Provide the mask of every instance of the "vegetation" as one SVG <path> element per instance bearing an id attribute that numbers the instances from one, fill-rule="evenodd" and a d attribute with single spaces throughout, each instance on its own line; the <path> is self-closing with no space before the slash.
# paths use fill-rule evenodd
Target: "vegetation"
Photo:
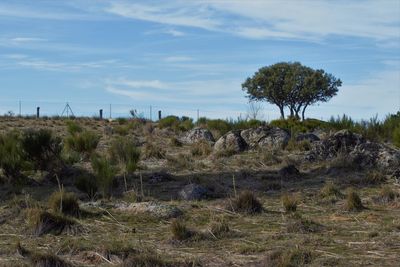
<path id="1" fill-rule="evenodd" d="M 364 207 L 359 196 L 353 189 L 349 189 L 346 196 L 346 200 L 345 207 L 347 211 L 359 211 L 363 209 L 364 209 Z"/>
<path id="2" fill-rule="evenodd" d="M 24 159 L 23 150 L 18 134 L 13 132 L 7 133 L 9 134 L 0 135 L 0 166 L 3 171 L 5 175 L 10 181 L 13 180 L 13 182 L 20 177 L 20 173 L 23 168 L 24 164 Z"/>
<path id="3" fill-rule="evenodd" d="M 232 207 L 234 211 L 239 212 L 251 214 L 261 213 L 263 210 L 262 204 L 261 203 L 254 194 L 253 192 L 249 191 L 242 191 L 232 202 Z"/>
<path id="4" fill-rule="evenodd" d="M 243 89 L 251 100 L 264 100 L 279 107 L 282 119 L 285 118 L 284 109 L 287 106 L 290 110 L 290 116 L 298 118 L 301 111 L 304 120 L 304 114 L 307 107 L 318 102 L 326 102 L 336 95 L 342 82 L 331 74 L 325 73 L 325 70 L 314 70 L 308 67 L 302 65 L 298 62 L 291 63 L 281 62 L 273 65 L 261 68 L 255 73 L 253 77 L 247 79 L 242 85 Z"/>
<path id="5" fill-rule="evenodd" d="M 182 220 L 176 219 L 171 222 L 171 229 L 172 237 L 177 240 L 181 240 L 179 241 L 185 240 L 191 237 L 192 236 L 192 232 L 190 231 Z"/>
<path id="6" fill-rule="evenodd" d="M 116 172 L 116 168 L 110 162 L 106 157 L 97 155 L 93 155 L 91 159 L 91 165 L 93 169 L 95 177 L 96 177 L 97 184 L 99 188 L 102 192 L 104 198 L 105 197 L 110 196 L 112 189 Z"/>
<path id="7" fill-rule="evenodd" d="M 286 194 L 282 196 L 282 204 L 286 212 L 295 212 L 297 210 L 297 206 L 298 202 L 296 198 L 297 197 L 292 196 L 288 194 Z"/>
<path id="8" fill-rule="evenodd" d="M 56 213 L 63 213 L 61 214 L 77 217 L 80 215 L 80 210 L 78 202 L 78 200 L 75 194 L 71 192 L 66 192 L 63 190 L 59 191 L 57 191 L 53 193 L 50 197 L 48 201 L 48 204 L 52 211 Z"/>
<path id="9" fill-rule="evenodd" d="M 67 149 L 77 152 L 82 154 L 89 155 L 96 149 L 99 142 L 100 138 L 98 135 L 93 132 L 86 130 L 85 130 L 78 132 L 74 132 L 74 133 L 67 137 L 65 141 Z"/>

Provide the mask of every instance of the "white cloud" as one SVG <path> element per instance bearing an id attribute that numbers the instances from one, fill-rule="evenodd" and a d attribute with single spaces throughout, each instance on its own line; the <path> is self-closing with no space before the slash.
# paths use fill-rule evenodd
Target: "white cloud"
<path id="1" fill-rule="evenodd" d="M 126 2 L 112 2 L 110 7 L 105 10 L 115 15 L 169 25 L 192 27 L 215 31 L 225 32 L 247 38 L 258 39 L 277 38 L 318 40 L 331 35 L 366 37 L 382 42 L 392 44 L 394 39 L 398 41 L 400 34 L 400 18 L 399 14 L 400 6 L 399 1 L 337 1 L 313 1 L 309 0 L 295 1 L 276 1 L 272 0 L 266 1 L 257 0 L 251 1 L 217 1 L 213 0 L 193 1 L 177 1 L 157 2 L 150 4 L 141 4 Z"/>
<path id="2" fill-rule="evenodd" d="M 108 84 L 124 86 L 131 88 L 147 88 L 160 89 L 164 89 L 168 88 L 168 84 L 165 83 L 158 80 L 130 80 L 122 78 L 114 80 L 108 80 L 106 81 Z"/>
<path id="3" fill-rule="evenodd" d="M 46 41 L 48 40 L 43 38 L 29 37 L 16 37 L 11 39 L 12 42 L 21 43 L 37 42 L 41 42 Z"/>
<path id="4" fill-rule="evenodd" d="M 185 35 L 185 33 L 184 32 L 173 29 L 166 29 L 168 30 L 163 31 L 167 34 L 171 35 L 175 37 L 180 37 Z"/>

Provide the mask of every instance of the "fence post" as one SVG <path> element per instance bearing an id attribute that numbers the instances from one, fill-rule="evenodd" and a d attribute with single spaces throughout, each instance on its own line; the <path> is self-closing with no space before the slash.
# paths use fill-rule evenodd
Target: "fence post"
<path id="1" fill-rule="evenodd" d="M 103 109 L 100 109 L 99 112 L 99 116 L 101 121 L 103 118 Z"/>
<path id="2" fill-rule="evenodd" d="M 158 112 L 158 119 L 161 120 L 162 116 L 161 111 L 160 109 Z"/>
<path id="3" fill-rule="evenodd" d="M 110 103 L 109 108 L 109 117 L 111 120 L 112 116 L 112 107 Z"/>
<path id="4" fill-rule="evenodd" d="M 40 116 L 40 107 L 37 107 L 37 111 L 36 116 L 38 119 Z"/>
<path id="5" fill-rule="evenodd" d="M 152 106 L 150 104 L 150 121 L 152 121 Z"/>

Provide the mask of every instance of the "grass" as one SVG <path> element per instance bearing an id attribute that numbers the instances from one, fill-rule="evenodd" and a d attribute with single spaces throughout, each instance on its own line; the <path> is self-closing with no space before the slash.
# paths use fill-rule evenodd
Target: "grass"
<path id="1" fill-rule="evenodd" d="M 379 192 L 377 199 L 379 202 L 386 203 L 390 203 L 394 201 L 400 197 L 400 195 L 397 191 L 393 190 L 391 186 L 387 185 L 384 185 Z"/>
<path id="2" fill-rule="evenodd" d="M 26 212 L 28 226 L 30 227 L 34 235 L 39 236 L 51 233 L 57 235 L 61 234 L 65 230 L 70 230 L 68 229 L 76 223 L 67 217 L 58 214 L 54 214 L 38 208 L 34 208 L 32 209 L 28 209 Z"/>
<path id="3" fill-rule="evenodd" d="M 346 195 L 345 204 L 345 209 L 348 211 L 360 211 L 364 209 L 366 207 L 364 207 L 358 194 L 353 189 L 349 189 Z"/>
<path id="4" fill-rule="evenodd" d="M 295 212 L 297 209 L 298 200 L 297 199 L 295 196 L 292 196 L 288 194 L 286 194 L 282 196 L 282 204 L 286 212 Z"/>
<path id="5" fill-rule="evenodd" d="M 311 263 L 313 259 L 313 255 L 312 255 L 311 251 L 297 248 L 286 251 L 274 251 L 269 254 L 264 260 L 262 266 L 269 267 L 284 267 L 305 266 Z"/>
<path id="6" fill-rule="evenodd" d="M 233 211 L 242 213 L 253 214 L 261 213 L 263 210 L 262 204 L 261 203 L 252 191 L 243 191 L 232 201 L 232 205 Z"/>
<path id="7" fill-rule="evenodd" d="M 181 241 L 186 240 L 193 236 L 193 232 L 187 228 L 186 224 L 183 221 L 179 219 L 174 219 L 171 223 L 170 230 L 171 228 L 172 237 L 173 239 Z"/>
<path id="8" fill-rule="evenodd" d="M 208 156 L 212 151 L 212 147 L 205 141 L 200 141 L 193 144 L 192 145 L 190 151 L 191 149 L 191 154 L 194 156 L 198 156 L 203 157 Z"/>
<path id="9" fill-rule="evenodd" d="M 79 217 L 80 213 L 80 209 L 79 207 L 78 200 L 75 194 L 71 192 L 66 192 L 63 190 L 61 191 L 57 191 L 53 193 L 50 197 L 48 201 L 48 204 L 51 210 L 56 213 L 63 213 L 61 214 L 77 217 Z"/>

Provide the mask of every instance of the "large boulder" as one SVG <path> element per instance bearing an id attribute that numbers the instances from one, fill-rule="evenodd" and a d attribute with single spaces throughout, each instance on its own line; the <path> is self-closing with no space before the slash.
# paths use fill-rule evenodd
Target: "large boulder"
<path id="1" fill-rule="evenodd" d="M 185 186 L 184 186 L 180 192 L 179 190 L 179 197 L 184 200 L 199 200 L 206 199 L 210 196 L 210 192 L 209 191 L 206 187 L 196 184 L 189 184 Z"/>
<path id="2" fill-rule="evenodd" d="M 215 140 L 212 134 L 208 129 L 200 128 L 197 127 L 185 133 L 180 139 L 181 142 L 187 144 L 191 144 L 196 143 L 201 141 L 205 141 L 211 144 L 212 144 L 216 141 Z"/>
<path id="3" fill-rule="evenodd" d="M 230 131 L 224 135 L 216 142 L 214 146 L 214 150 L 217 152 L 229 151 L 236 152 L 241 152 L 245 150 L 248 146 L 244 139 L 241 136 L 239 131 Z"/>
<path id="4" fill-rule="evenodd" d="M 285 130 L 278 128 L 264 126 L 264 127 L 253 128 L 244 130 L 241 132 L 241 136 L 252 149 L 257 148 L 265 148 L 269 149 L 280 148 L 284 147 L 288 142 L 291 136 Z"/>

